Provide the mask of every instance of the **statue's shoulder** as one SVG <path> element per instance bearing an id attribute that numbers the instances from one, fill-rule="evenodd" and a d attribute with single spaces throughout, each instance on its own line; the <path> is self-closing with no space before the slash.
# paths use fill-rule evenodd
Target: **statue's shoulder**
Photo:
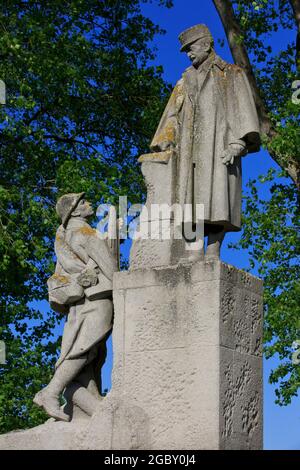
<path id="1" fill-rule="evenodd" d="M 192 66 L 188 66 L 190 67 L 186 68 L 182 75 L 181 79 L 182 83 L 185 81 L 186 77 L 187 77 L 191 74 L 194 74 L 195 72 L 195 68 Z"/>
<path id="2" fill-rule="evenodd" d="M 220 70 L 224 71 L 229 64 L 219 56 L 217 55 L 216 55 L 213 62 L 214 66 L 215 66 Z"/>
<path id="3" fill-rule="evenodd" d="M 60 244 L 64 243 L 65 239 L 65 227 L 64 229 L 63 225 L 60 225 L 57 230 L 56 233 L 55 242 L 56 244 Z"/>
<path id="4" fill-rule="evenodd" d="M 188 88 L 188 84 L 195 79 L 196 73 L 196 69 L 192 65 L 185 69 L 185 70 L 182 75 L 181 79 L 178 81 L 178 85 L 179 83 L 181 89 L 184 90 L 187 86 Z"/>
<path id="5" fill-rule="evenodd" d="M 96 235 L 96 230 L 90 226 L 87 222 L 81 219 L 71 218 L 69 222 L 66 230 L 68 234 L 72 233 L 72 235 L 82 236 L 87 237 Z"/>
<path id="6" fill-rule="evenodd" d="M 224 62 L 225 64 L 225 68 L 224 66 L 223 70 L 234 75 L 243 73 L 243 69 L 239 66 L 238 65 Z"/>
<path id="7" fill-rule="evenodd" d="M 229 63 L 217 56 L 216 60 L 214 61 L 215 69 L 216 72 L 215 75 L 219 80 L 222 86 L 230 87 L 232 83 L 233 83 L 240 78 L 243 73 L 243 69 L 239 66 L 238 65 Z"/>
<path id="8" fill-rule="evenodd" d="M 61 224 L 58 228 L 56 232 L 56 236 L 60 237 L 64 235 L 65 233 L 65 229 L 63 225 Z"/>
<path id="9" fill-rule="evenodd" d="M 175 93 L 176 97 L 179 96 L 183 93 L 184 86 L 184 82 L 183 75 L 177 82 L 174 88 L 173 93 L 174 95 Z"/>

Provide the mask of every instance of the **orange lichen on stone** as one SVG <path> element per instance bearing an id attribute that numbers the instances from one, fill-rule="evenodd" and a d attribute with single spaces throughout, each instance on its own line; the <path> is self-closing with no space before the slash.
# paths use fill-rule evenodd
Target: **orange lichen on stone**
<path id="1" fill-rule="evenodd" d="M 64 276 L 57 274 L 53 274 L 52 278 L 58 280 L 62 283 L 67 283 L 71 280 L 70 279 L 68 276 Z"/>
<path id="2" fill-rule="evenodd" d="M 174 104 L 177 112 L 178 112 L 183 102 L 184 96 L 183 87 L 183 83 L 181 82 L 177 84 L 173 92 L 172 97 L 173 98 L 172 101 L 174 100 Z"/>
<path id="3" fill-rule="evenodd" d="M 144 154 L 139 157 L 138 162 L 143 163 L 141 162 L 158 161 L 164 163 L 168 163 L 168 162 L 171 157 L 173 153 L 173 150 L 166 150 L 168 151 L 161 152 L 157 152 L 148 154 Z"/>
<path id="4" fill-rule="evenodd" d="M 95 236 L 96 234 L 96 230 L 92 228 L 89 226 L 85 226 L 78 229 L 78 230 L 81 234 L 89 236 Z"/>
<path id="5" fill-rule="evenodd" d="M 223 77 L 226 76 L 226 71 L 227 70 L 223 69 L 218 68 L 217 71 L 217 73 L 218 75 Z"/>
<path id="6" fill-rule="evenodd" d="M 241 67 L 236 64 L 228 64 L 227 68 L 230 70 L 233 70 L 239 73 L 240 73 L 244 70 Z"/>
<path id="7" fill-rule="evenodd" d="M 57 243 L 63 243 L 64 240 L 63 239 L 59 234 L 56 234 L 55 241 Z"/>
<path id="8" fill-rule="evenodd" d="M 183 93 L 183 84 L 182 80 L 178 82 L 173 91 L 171 96 L 170 101 L 176 101 L 178 97 L 182 95 Z"/>
<path id="9" fill-rule="evenodd" d="M 168 142 L 173 143 L 175 140 L 175 128 L 173 124 L 169 122 L 157 136 L 151 146 L 158 145 L 163 142 Z"/>

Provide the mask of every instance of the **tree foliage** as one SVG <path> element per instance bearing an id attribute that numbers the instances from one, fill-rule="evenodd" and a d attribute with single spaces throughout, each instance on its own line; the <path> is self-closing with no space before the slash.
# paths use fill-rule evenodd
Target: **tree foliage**
<path id="1" fill-rule="evenodd" d="M 260 177 L 256 180 L 250 180 L 248 184 L 248 191 L 244 199 L 243 232 L 241 241 L 233 247 L 247 249 L 250 261 L 250 268 L 256 271 L 264 280 L 265 326 L 264 330 L 265 352 L 266 359 L 275 356 L 280 360 L 278 367 L 272 371 L 269 379 L 272 384 L 279 384 L 276 390 L 276 403 L 283 405 L 289 404 L 294 396 L 297 396 L 300 385 L 300 366 L 293 361 L 294 345 L 300 338 L 300 273 L 299 256 L 300 252 L 298 195 L 295 186 L 271 168 L 268 174 Z M 261 190 L 265 186 L 269 187 L 265 191 Z M 269 197 L 264 196 L 267 191 Z"/>
<path id="2" fill-rule="evenodd" d="M 145 152 L 169 87 L 162 81 L 161 68 L 146 65 L 155 53 L 149 45 L 154 35 L 163 32 L 142 14 L 139 0 L 29 0 L 25 1 L 7 0 L 0 5 L 0 76 L 7 86 L 7 105 L 0 110 L 0 160 L 1 164 L 0 185 L 0 339 L 5 341 L 7 349 L 7 364 L 0 366 L 0 432 L 37 425 L 46 418 L 31 402 L 34 393 L 49 381 L 57 353 L 57 343 L 54 339 L 53 332 L 58 321 L 52 312 L 42 313 L 39 302 L 46 298 L 46 279 L 54 271 L 53 239 L 57 224 L 54 208 L 57 197 L 66 192 L 86 191 L 88 198 L 95 204 L 101 202 L 116 202 L 118 195 L 126 195 L 133 203 L 141 200 L 142 179 L 136 164 L 136 155 Z M 170 6 L 170 1 L 161 1 L 161 5 Z"/>

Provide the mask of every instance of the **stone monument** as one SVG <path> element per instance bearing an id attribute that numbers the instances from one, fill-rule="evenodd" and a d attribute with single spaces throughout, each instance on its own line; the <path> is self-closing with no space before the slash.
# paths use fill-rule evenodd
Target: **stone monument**
<path id="1" fill-rule="evenodd" d="M 140 157 L 148 191 L 145 214 L 141 215 L 141 234 L 145 235 L 158 219 L 162 222 L 161 233 L 162 243 L 150 242 L 143 237 L 135 241 L 131 253 L 131 267 L 156 266 L 177 262 L 180 256 L 194 261 L 204 257 L 204 246 L 201 240 L 192 240 L 186 237 L 184 246 L 176 241 L 176 232 L 181 231 L 172 212 L 162 217 L 157 213 L 155 204 L 179 205 L 183 214 L 183 220 L 188 219 L 193 226 L 202 221 L 196 220 L 197 206 L 203 205 L 204 234 L 207 238 L 206 257 L 219 257 L 221 245 L 226 232 L 241 230 L 241 158 L 249 153 L 258 151 L 260 147 L 259 126 L 257 114 L 251 90 L 245 73 L 240 67 L 227 63 L 217 56 L 213 48 L 213 39 L 206 25 L 196 25 L 180 34 L 181 50 L 187 53 L 192 63 L 175 86 L 151 144 L 152 153 Z M 166 224 L 171 226 L 171 236 L 169 240 L 163 239 Z"/>
<path id="2" fill-rule="evenodd" d="M 85 219 L 89 211 L 82 194 L 64 197 L 73 202 L 67 212 L 69 219 L 59 231 L 57 277 L 74 276 L 66 262 L 75 263 L 76 287 L 70 279 L 69 286 L 85 293 L 70 305 L 70 293 L 56 291 L 60 286 L 55 276 L 50 282 L 50 300 L 54 308 L 63 312 L 67 304 L 69 319 L 75 309 L 83 335 L 74 336 L 75 328 L 66 324 L 61 356 L 54 377 L 48 386 L 35 399 L 52 417 L 47 423 L 30 430 L 10 433 L 0 437 L 0 449 L 32 448 L 41 449 L 262 449 L 262 282 L 252 275 L 220 262 L 220 248 L 226 232 L 240 230 L 241 192 L 241 160 L 246 154 L 257 151 L 260 145 L 257 115 L 246 75 L 239 67 L 226 63 L 214 53 L 212 37 L 206 25 L 197 25 L 180 34 L 181 50 L 187 53 L 192 63 L 174 89 L 151 144 L 151 153 L 140 157 L 147 186 L 147 200 L 140 217 L 140 222 L 131 251 L 129 271 L 117 272 L 114 257 L 103 242 L 96 246 Z M 112 391 L 102 400 L 96 386 L 95 366 L 105 359 L 100 344 L 110 330 L 112 307 L 110 295 L 112 289 L 114 310 L 113 335 L 114 361 Z M 99 290 L 101 272 L 110 283 L 114 271 L 113 284 L 104 289 L 103 297 L 88 298 L 89 290 Z M 67 403 L 64 409 L 59 408 L 57 398 L 64 387 Z M 77 251 L 73 230 L 82 232 L 79 245 L 83 251 Z M 86 308 L 97 313 L 82 321 L 81 314 Z M 59 373 L 67 362 L 75 364 L 67 369 L 68 373 Z M 161 204 L 171 209 L 165 212 L 157 209 Z M 84 265 L 74 260 L 74 252 Z M 102 353 L 99 361 L 94 348 Z M 80 378 L 85 367 L 85 379 Z"/>

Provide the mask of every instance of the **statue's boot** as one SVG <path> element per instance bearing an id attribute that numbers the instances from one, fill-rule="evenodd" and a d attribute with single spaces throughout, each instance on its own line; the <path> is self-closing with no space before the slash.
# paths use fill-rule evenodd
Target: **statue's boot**
<path id="1" fill-rule="evenodd" d="M 68 407 L 63 408 L 66 412 L 69 408 L 72 414 L 72 406 L 77 406 L 85 413 L 89 416 L 92 416 L 96 410 L 99 404 L 103 398 L 99 394 L 97 389 L 97 395 L 92 393 L 79 383 L 73 381 L 66 389 L 64 392 L 64 398 L 66 399 Z"/>
<path id="2" fill-rule="evenodd" d="M 224 239 L 225 235 L 225 231 L 223 229 L 222 231 L 216 232 L 209 232 L 208 237 L 208 241 L 205 256 L 206 259 L 220 259 L 220 254 L 222 243 Z"/>
<path id="3" fill-rule="evenodd" d="M 50 416 L 59 421 L 63 421 L 67 422 L 70 420 L 70 416 L 62 411 L 59 405 L 59 396 L 53 396 L 47 390 L 47 386 L 45 388 L 38 392 L 33 399 L 33 403 L 43 408 L 46 413 Z"/>
<path id="4" fill-rule="evenodd" d="M 85 356 L 75 359 L 67 359 L 62 362 L 56 370 L 54 375 L 49 384 L 42 390 L 35 395 L 33 402 L 43 408 L 48 415 L 58 420 L 66 421 L 70 421 L 70 416 L 63 412 L 63 411 L 60 407 L 60 403 L 59 401 L 60 395 L 65 388 L 78 374 L 86 364 L 87 360 Z"/>

